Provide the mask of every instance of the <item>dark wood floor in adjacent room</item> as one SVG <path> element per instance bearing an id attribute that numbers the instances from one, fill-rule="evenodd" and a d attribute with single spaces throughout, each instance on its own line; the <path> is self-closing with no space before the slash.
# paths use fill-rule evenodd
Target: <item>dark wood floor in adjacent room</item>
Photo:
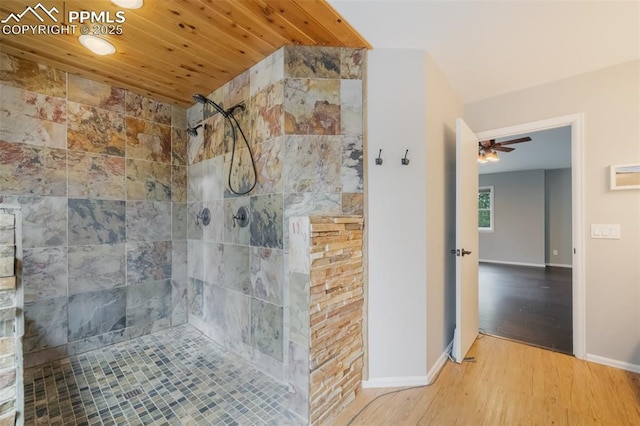
<path id="1" fill-rule="evenodd" d="M 573 354 L 572 306 L 572 272 L 570 268 L 549 267 L 545 268 L 485 263 L 479 263 L 479 327 L 488 334 L 503 337 L 564 353 Z"/>

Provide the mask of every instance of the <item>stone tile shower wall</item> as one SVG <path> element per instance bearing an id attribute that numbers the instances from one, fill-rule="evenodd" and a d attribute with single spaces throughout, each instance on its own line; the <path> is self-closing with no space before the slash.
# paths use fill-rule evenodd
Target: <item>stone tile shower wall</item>
<path id="1" fill-rule="evenodd" d="M 23 269 L 25 329 L 24 341 L 25 363 L 30 366 L 96 348 L 186 322 L 186 188 L 187 174 L 186 111 L 122 89 L 79 77 L 19 58 L 0 54 L 0 202 L 21 206 L 24 220 L 23 233 L 24 260 Z"/>
<path id="2" fill-rule="evenodd" d="M 249 360 L 260 369 L 281 380 L 287 380 L 289 359 L 288 222 L 289 217 L 313 214 L 363 214 L 363 122 L 362 81 L 366 56 L 366 50 L 341 48 L 288 46 L 279 50 L 208 96 L 227 108 L 241 103 L 247 108 L 236 115 L 249 141 L 256 163 L 258 177 L 255 189 L 245 196 L 236 196 L 228 190 L 227 180 L 232 150 L 230 125 L 210 108 L 195 104 L 187 113 L 190 126 L 203 122 L 205 127 L 198 137 L 189 138 L 188 199 L 189 218 L 188 229 L 189 322 L 218 342 Z M 248 190 L 253 178 L 248 152 L 240 137 L 231 178 L 234 188 Z M 232 217 L 241 205 L 250 210 L 250 225 L 245 228 L 235 227 Z M 213 219 L 209 226 L 203 227 L 194 219 L 204 206 L 210 209 Z"/>

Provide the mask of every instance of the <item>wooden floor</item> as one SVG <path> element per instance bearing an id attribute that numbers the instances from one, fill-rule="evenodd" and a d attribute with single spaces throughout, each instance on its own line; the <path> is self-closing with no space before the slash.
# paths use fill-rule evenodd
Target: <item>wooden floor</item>
<path id="1" fill-rule="evenodd" d="M 477 362 L 460 364 L 448 361 L 433 385 L 381 397 L 365 409 L 351 424 L 356 425 L 595 425 L 640 425 L 640 375 L 576 359 L 571 356 L 488 336 L 476 340 L 468 355 L 476 357 Z M 364 389 L 329 425 L 348 425 L 354 415 L 370 401 L 391 389 Z"/>
<path id="2" fill-rule="evenodd" d="M 479 263 L 479 327 L 487 333 L 511 339 L 569 354 L 573 354 L 572 303 L 572 272 L 570 268 L 549 267 L 545 268 L 485 263 Z"/>

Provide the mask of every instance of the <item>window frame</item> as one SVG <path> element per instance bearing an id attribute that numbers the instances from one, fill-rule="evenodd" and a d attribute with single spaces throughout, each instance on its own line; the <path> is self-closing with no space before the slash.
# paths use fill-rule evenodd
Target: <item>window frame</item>
<path id="1" fill-rule="evenodd" d="M 487 210 L 489 211 L 490 227 L 480 227 L 478 224 L 478 232 L 494 232 L 495 228 L 494 217 L 495 204 L 494 203 L 495 198 L 494 194 L 495 190 L 493 185 L 488 186 L 479 186 L 478 191 L 478 196 L 482 192 L 489 192 L 490 205 L 490 209 L 481 209 L 478 205 L 478 215 L 481 210 L 485 211 Z"/>

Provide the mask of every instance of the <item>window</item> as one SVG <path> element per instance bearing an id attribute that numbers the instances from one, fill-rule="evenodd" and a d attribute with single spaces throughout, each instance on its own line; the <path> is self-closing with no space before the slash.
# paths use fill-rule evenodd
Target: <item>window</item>
<path id="1" fill-rule="evenodd" d="M 478 194 L 478 227 L 480 231 L 493 231 L 494 227 L 494 217 L 493 213 L 494 205 L 494 198 L 493 194 L 494 190 L 494 186 L 488 186 L 484 187 L 480 187 Z"/>

